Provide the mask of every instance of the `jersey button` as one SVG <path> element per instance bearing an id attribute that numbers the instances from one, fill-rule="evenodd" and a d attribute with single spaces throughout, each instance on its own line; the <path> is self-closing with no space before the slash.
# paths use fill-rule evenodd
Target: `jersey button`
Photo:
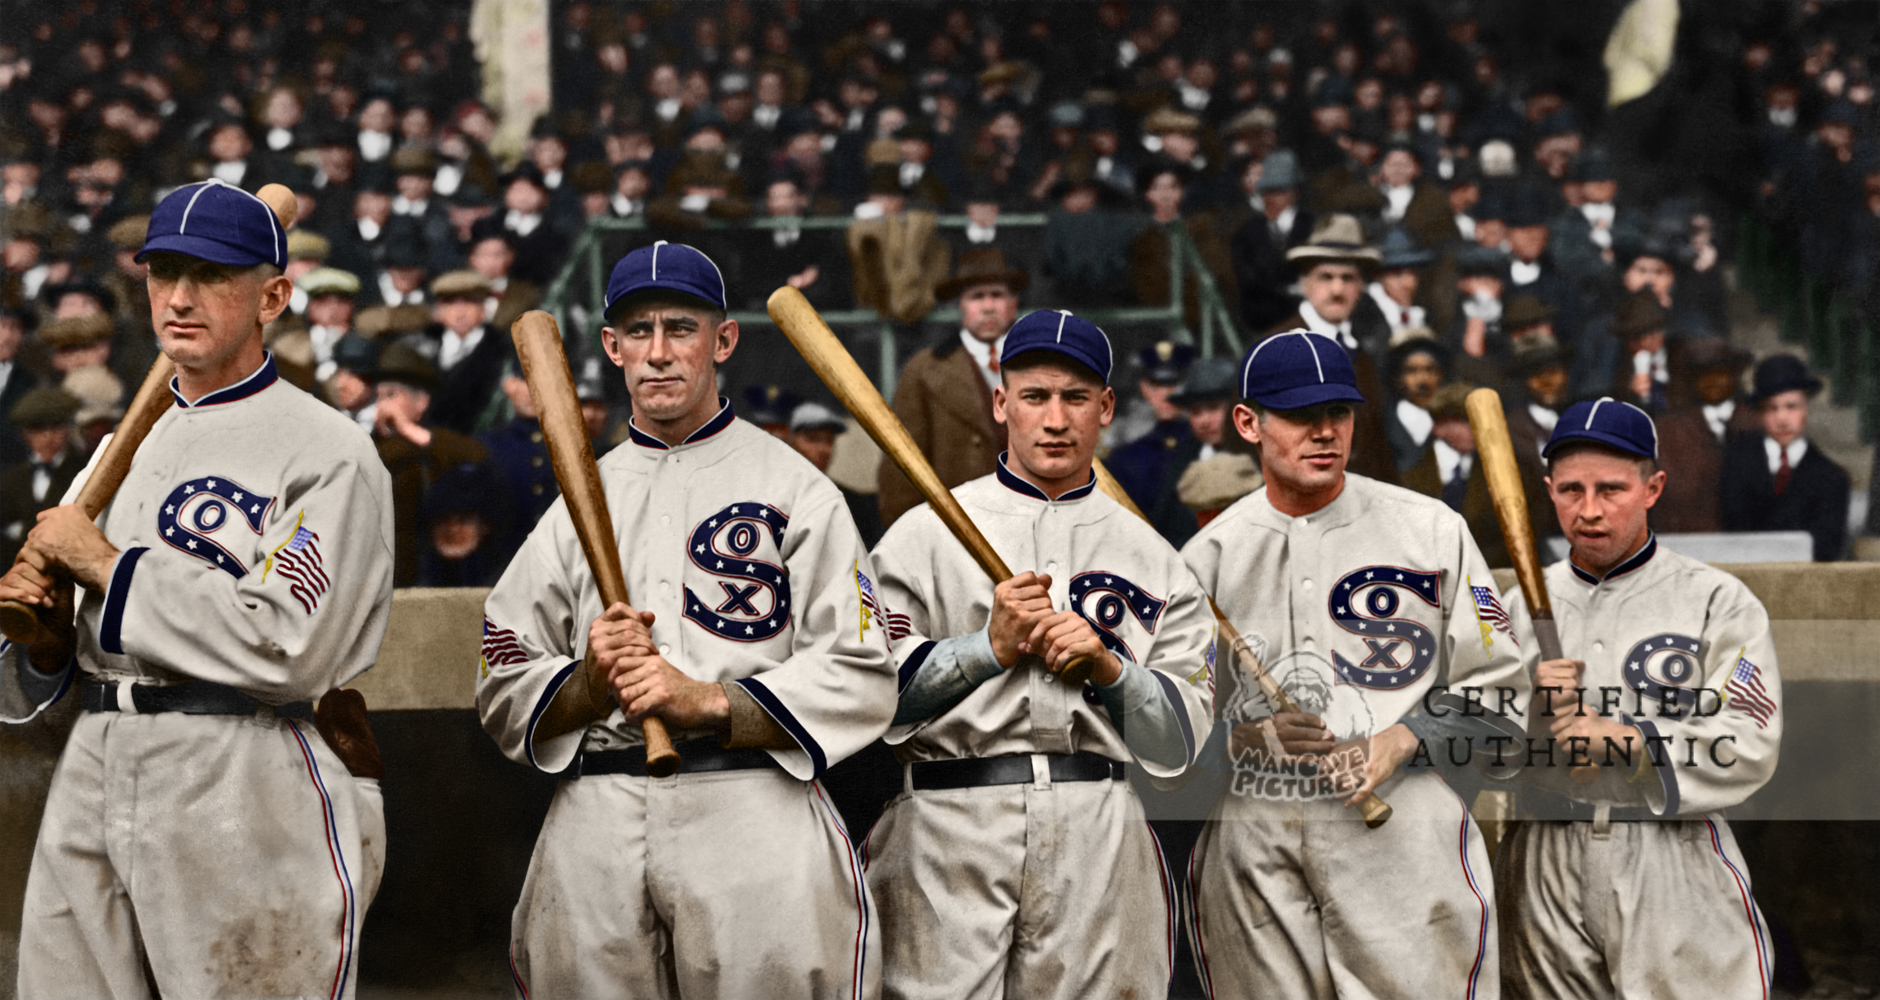
<path id="1" fill-rule="evenodd" d="M 659 647 L 660 655 L 665 656 L 670 653 L 670 644 L 661 644 Z"/>
<path id="2" fill-rule="evenodd" d="M 1603 652 L 1604 648 L 1604 644 L 1600 641 L 1596 641 L 1593 645 L 1594 652 Z"/>
<path id="3" fill-rule="evenodd" d="M 662 515 L 661 520 L 661 525 L 668 525 L 671 523 L 671 519 L 670 515 Z"/>
<path id="4" fill-rule="evenodd" d="M 1310 591 L 1312 587 L 1312 580 L 1308 578 L 1301 581 L 1301 590 Z"/>

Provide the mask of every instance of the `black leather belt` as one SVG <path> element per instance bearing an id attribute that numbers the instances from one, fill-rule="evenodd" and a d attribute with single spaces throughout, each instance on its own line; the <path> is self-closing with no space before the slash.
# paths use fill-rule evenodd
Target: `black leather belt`
<path id="1" fill-rule="evenodd" d="M 768 751 L 751 748 L 725 749 L 714 738 L 685 742 L 676 746 L 681 758 L 680 773 L 698 773 L 739 770 L 776 769 L 781 768 Z M 589 775 L 627 775 L 646 778 L 645 747 L 638 746 L 578 755 L 574 766 L 567 774 L 570 779 Z"/>
<path id="2" fill-rule="evenodd" d="M 914 762 L 910 765 L 912 789 L 917 790 L 941 790 L 1000 785 L 1029 784 L 1035 780 L 1030 755 L 984 757 Z M 1126 777 L 1126 764 L 1092 752 L 1080 752 L 1068 755 L 1049 755 L 1048 760 L 1049 773 L 1053 783 L 1121 780 Z"/>
<path id="3" fill-rule="evenodd" d="M 199 681 L 176 685 L 133 684 L 130 689 L 133 707 L 140 714 L 172 712 L 194 715 L 253 715 L 264 703 L 231 687 L 215 683 Z M 80 688 L 81 706 L 91 712 L 119 712 L 119 683 L 87 680 Z M 311 703 L 300 702 L 276 707 L 276 714 L 285 717 L 312 719 Z"/>
<path id="4" fill-rule="evenodd" d="M 1596 818 L 1596 806 L 1547 790 L 1529 787 L 1522 791 L 1519 814 L 1523 817 L 1554 821 L 1593 822 Z M 1678 819 L 1654 814 L 1649 807 L 1615 805 L 1610 808 L 1609 822 L 1654 822 Z"/>

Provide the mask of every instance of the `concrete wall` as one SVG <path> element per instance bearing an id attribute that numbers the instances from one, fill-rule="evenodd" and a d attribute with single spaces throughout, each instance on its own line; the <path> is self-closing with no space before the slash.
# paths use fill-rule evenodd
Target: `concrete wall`
<path id="1" fill-rule="evenodd" d="M 363 929 L 361 983 L 367 990 L 415 990 L 451 996 L 507 995 L 504 959 L 509 915 L 555 781 L 503 759 L 479 726 L 472 708 L 483 591 L 413 589 L 398 592 L 379 664 L 355 685 L 367 695 L 385 758 L 389 854 L 386 878 Z M 1880 766 L 1880 661 L 1880 564 L 1765 564 L 1722 567 L 1742 578 L 1765 603 L 1774 622 L 1788 717 L 1781 766 L 1771 783 L 1732 815 L 1759 898 L 1778 941 L 1779 983 L 1838 982 L 1880 988 L 1880 783 L 1871 777 Z M 75 709 L 68 701 L 46 718 L 25 727 L 0 727 L 0 998 L 9 995 L 25 875 L 47 783 Z M 900 783 L 884 753 L 854 759 L 828 779 L 855 829 L 865 830 L 880 804 Z"/>

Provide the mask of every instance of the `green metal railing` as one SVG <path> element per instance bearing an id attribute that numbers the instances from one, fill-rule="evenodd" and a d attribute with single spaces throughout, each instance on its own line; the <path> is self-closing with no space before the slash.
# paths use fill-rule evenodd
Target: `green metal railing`
<path id="1" fill-rule="evenodd" d="M 1745 212 L 1738 226 L 1737 272 L 1740 286 L 1754 297 L 1760 310 L 1777 318 L 1782 339 L 1806 347 L 1811 365 L 1829 375 L 1832 403 L 1856 407 L 1862 441 L 1872 441 L 1880 432 L 1880 317 L 1873 316 L 1851 293 L 1832 284 L 1827 276 L 1805 271 L 1795 250 L 1768 223 L 1754 212 Z"/>
<path id="2" fill-rule="evenodd" d="M 1098 324 L 1137 323 L 1166 323 L 1170 339 L 1196 346 L 1202 357 L 1210 357 L 1221 347 L 1238 356 L 1243 346 L 1233 315 L 1182 222 L 1170 225 L 1170 302 L 1164 306 L 1116 307 L 1077 309 L 1078 314 Z M 575 329 L 573 306 L 579 301 L 587 318 L 603 314 L 606 277 L 614 262 L 604 244 L 608 234 L 649 229 L 644 219 L 591 218 L 570 249 L 568 259 L 545 293 L 542 308 L 554 314 L 572 348 L 578 338 L 589 338 L 583 347 L 592 351 L 598 343 L 599 325 L 583 332 Z M 845 331 L 871 327 L 878 329 L 879 345 L 876 382 L 884 394 L 891 398 L 902 362 L 894 325 L 867 308 L 822 311 L 822 317 L 840 337 Z M 856 220 L 846 216 L 815 216 L 790 219 L 765 217 L 735 222 L 707 220 L 707 230 L 766 230 L 798 226 L 806 230 L 844 230 Z M 1198 297 L 1198 329 L 1191 330 L 1184 315 L 1185 281 L 1190 270 L 1195 274 Z M 1032 228 L 1045 226 L 1047 215 L 1008 213 L 999 215 L 999 227 Z M 945 302 L 929 313 L 922 322 L 955 323 L 961 318 L 956 306 Z M 742 325 L 772 324 L 767 313 L 736 309 L 728 314 Z M 963 229 L 969 221 L 965 215 L 940 215 L 937 222 L 941 228 Z"/>

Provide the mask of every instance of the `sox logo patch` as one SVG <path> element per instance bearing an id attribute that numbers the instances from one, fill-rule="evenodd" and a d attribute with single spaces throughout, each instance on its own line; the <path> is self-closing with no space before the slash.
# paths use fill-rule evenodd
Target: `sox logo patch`
<path id="1" fill-rule="evenodd" d="M 1641 640 L 1627 652 L 1621 674 L 1626 685 L 1660 703 L 1654 710 L 1671 719 L 1681 718 L 1697 705 L 1697 694 L 1693 687 L 1701 680 L 1701 641 L 1695 638 L 1674 633 L 1663 633 Z"/>
<path id="2" fill-rule="evenodd" d="M 1440 574 L 1390 566 L 1373 566 L 1354 571 L 1336 583 L 1328 600 L 1330 615 L 1341 628 L 1362 638 L 1366 655 L 1355 664 L 1335 650 L 1332 655 L 1334 667 L 1344 681 L 1362 687 L 1380 690 L 1402 690 L 1424 675 L 1434 662 L 1438 636 L 1425 624 L 1411 619 L 1394 617 L 1408 596 L 1440 610 Z"/>
<path id="3" fill-rule="evenodd" d="M 781 549 L 788 518 L 782 511 L 763 503 L 745 502 L 725 507 L 698 524 L 689 534 L 686 551 L 691 563 L 714 578 L 715 589 L 707 588 L 705 594 L 684 586 L 684 617 L 722 638 L 740 642 L 759 642 L 776 636 L 788 625 L 791 610 L 788 571 L 783 567 Z"/>
<path id="4" fill-rule="evenodd" d="M 167 544 L 186 554 L 199 558 L 239 579 L 247 574 L 248 570 L 232 549 L 241 533 L 233 525 L 245 525 L 257 538 L 262 534 L 263 524 L 275 498 L 255 493 L 224 477 L 209 476 L 190 480 L 173 488 L 159 509 L 157 519 L 159 534 Z"/>
<path id="5" fill-rule="evenodd" d="M 1098 571 L 1079 574 L 1071 580 L 1068 591 L 1071 608 L 1089 623 L 1104 645 L 1114 654 L 1132 662 L 1138 662 L 1129 644 L 1118 633 L 1126 618 L 1134 618 L 1152 637 L 1166 603 L 1119 574 Z"/>

